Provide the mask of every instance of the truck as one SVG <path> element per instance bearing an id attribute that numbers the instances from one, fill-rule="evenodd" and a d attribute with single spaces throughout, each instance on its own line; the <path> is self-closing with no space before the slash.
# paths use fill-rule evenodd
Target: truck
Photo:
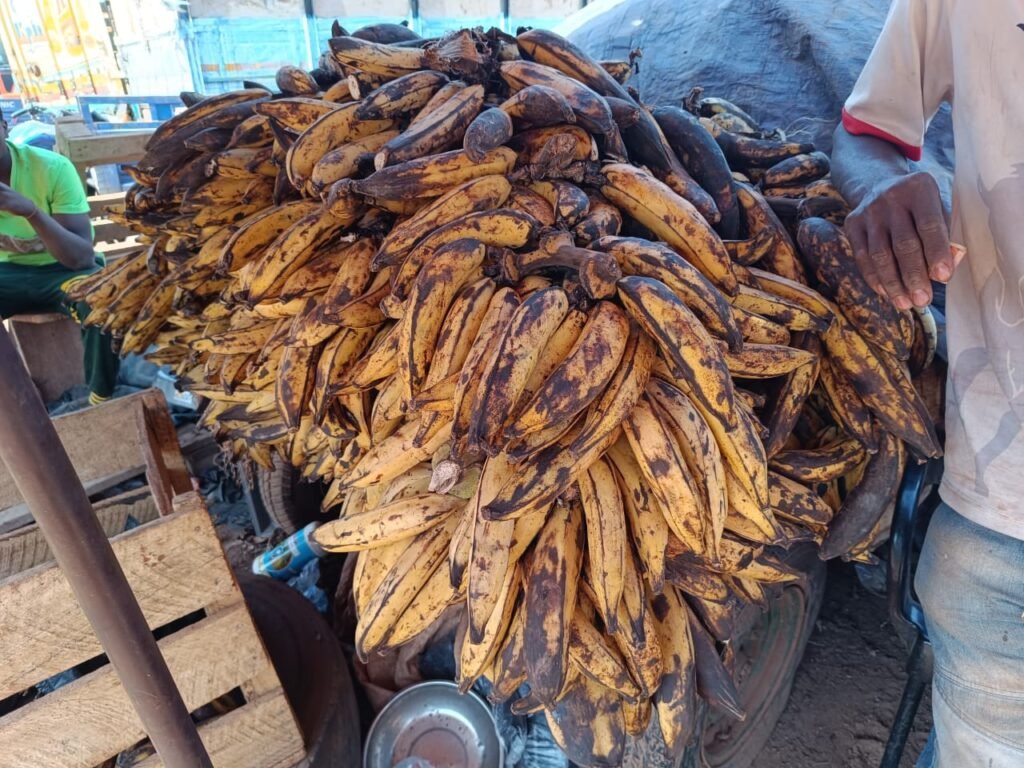
<path id="1" fill-rule="evenodd" d="M 22 105 L 14 78 L 14 74 L 4 49 L 0 44 L 0 113 L 7 115 L 19 109 Z"/>
<path id="2" fill-rule="evenodd" d="M 21 102 L 48 103 L 66 102 L 81 94 L 125 94 L 124 78 L 117 63 L 106 20 L 97 0 L 0 0 L 0 92 L 2 98 L 18 98 Z"/>
<path id="3" fill-rule="evenodd" d="M 326 49 L 333 21 L 338 18 L 348 31 L 376 23 L 403 23 L 423 37 L 433 37 L 457 27 L 496 27 L 514 33 L 518 26 L 550 26 L 587 4 L 587 0 L 192 0 L 181 20 L 182 37 L 186 43 L 195 89 L 204 92 L 217 92 L 240 87 L 243 81 L 256 81 L 272 86 L 275 72 L 281 65 L 300 63 L 307 68 L 315 67 L 320 52 Z"/>
<path id="4" fill-rule="evenodd" d="M 73 102 L 77 95 L 167 95 L 189 90 L 216 93 L 241 87 L 245 80 L 273 86 L 276 70 L 285 63 L 313 68 L 331 33 L 332 22 L 339 17 L 350 30 L 373 23 L 405 23 L 423 37 L 433 37 L 452 27 L 493 26 L 514 33 L 518 26 L 550 26 L 587 4 L 587 0 L 194 0 L 180 6 L 157 0 L 0 0 L 0 98 L 36 103 Z"/>

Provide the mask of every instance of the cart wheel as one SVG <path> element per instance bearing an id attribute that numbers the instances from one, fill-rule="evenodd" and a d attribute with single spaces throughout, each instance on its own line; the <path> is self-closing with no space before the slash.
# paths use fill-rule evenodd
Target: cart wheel
<path id="1" fill-rule="evenodd" d="M 737 684 L 746 719 L 740 722 L 714 711 L 709 711 L 702 743 L 703 764 L 711 768 L 746 768 L 754 763 L 770 736 L 787 703 L 795 675 L 814 627 L 823 600 L 826 578 L 825 564 L 818 558 L 816 546 L 807 545 L 795 548 L 784 556 L 785 562 L 805 574 L 801 581 L 783 585 L 775 592 L 768 610 L 755 616 L 747 631 L 740 631 L 735 642 Z"/>
<path id="2" fill-rule="evenodd" d="M 766 611 L 752 605 L 737 619 L 734 643 L 737 684 L 740 699 L 747 716 L 742 723 L 703 706 L 702 718 L 705 725 L 702 736 L 675 761 L 666 751 L 655 716 L 643 738 L 630 742 L 624 766 L 629 768 L 747 768 L 752 765 L 768 740 L 786 705 L 794 677 L 821 606 L 825 585 L 825 564 L 819 560 L 815 546 L 799 546 L 781 555 L 787 564 L 803 573 L 803 579 L 776 590 Z"/>
<path id="3" fill-rule="evenodd" d="M 302 482 L 299 471 L 275 455 L 273 470 L 256 467 L 251 499 L 257 508 L 257 517 L 261 512 L 283 530 L 286 535 L 290 535 L 309 523 L 319 518 L 320 502 L 323 498 L 324 490 L 321 484 Z"/>
<path id="4" fill-rule="evenodd" d="M 331 629 L 307 600 L 286 585 L 271 579 L 245 576 L 239 581 L 257 629 L 265 645 L 302 732 L 307 752 L 305 759 L 293 768 L 336 768 L 343 765 L 353 765 L 353 756 L 361 755 L 360 723 L 353 685 L 344 656 Z"/>

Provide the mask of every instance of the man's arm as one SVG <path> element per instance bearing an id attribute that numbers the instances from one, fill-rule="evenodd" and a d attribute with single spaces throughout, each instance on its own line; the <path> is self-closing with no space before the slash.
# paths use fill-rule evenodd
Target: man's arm
<path id="1" fill-rule="evenodd" d="M 86 269 L 95 263 L 89 214 L 56 214 L 50 215 L 39 209 L 31 200 L 4 184 L 0 184 L 0 210 L 16 216 L 24 217 L 32 225 L 47 251 L 64 266 L 75 271 Z"/>
<path id="2" fill-rule="evenodd" d="M 841 193 L 854 208 L 845 224 L 861 272 L 875 291 L 891 300 L 898 309 L 927 306 L 933 297 L 929 278 L 944 283 L 949 280 L 955 267 L 950 252 L 949 236 L 938 187 L 933 177 L 923 172 L 913 172 L 899 148 L 889 142 L 869 136 L 851 134 L 840 124 L 835 131 L 832 160 L 832 177 Z"/>

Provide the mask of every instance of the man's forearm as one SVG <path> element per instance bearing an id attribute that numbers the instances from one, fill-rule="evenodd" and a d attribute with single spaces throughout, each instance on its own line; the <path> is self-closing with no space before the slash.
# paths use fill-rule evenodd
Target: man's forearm
<path id="1" fill-rule="evenodd" d="M 70 231 L 43 211 L 37 208 L 35 213 L 27 218 L 50 255 L 67 268 L 74 270 L 82 270 L 91 266 L 96 261 L 92 242 Z"/>
<path id="2" fill-rule="evenodd" d="M 858 207 L 871 190 L 898 177 L 909 175 L 911 171 L 909 163 L 900 150 L 891 143 L 868 136 L 850 134 L 840 123 L 834 134 L 831 175 L 836 186 L 852 208 Z"/>

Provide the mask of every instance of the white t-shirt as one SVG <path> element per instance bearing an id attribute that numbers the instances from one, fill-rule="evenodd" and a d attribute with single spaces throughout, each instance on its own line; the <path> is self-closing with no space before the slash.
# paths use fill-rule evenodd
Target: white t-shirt
<path id="1" fill-rule="evenodd" d="M 945 473 L 940 491 L 946 503 L 978 524 L 1024 540 L 1024 26 L 1024 3 L 1019 0 L 894 0 L 885 26 L 844 110 L 844 126 L 852 133 L 869 134 L 894 142 L 912 159 L 918 159 L 928 123 L 944 100 L 952 105 L 956 162 L 953 189 L 952 240 L 966 244 L 967 254 L 947 289 L 949 372 L 947 393 Z"/>

